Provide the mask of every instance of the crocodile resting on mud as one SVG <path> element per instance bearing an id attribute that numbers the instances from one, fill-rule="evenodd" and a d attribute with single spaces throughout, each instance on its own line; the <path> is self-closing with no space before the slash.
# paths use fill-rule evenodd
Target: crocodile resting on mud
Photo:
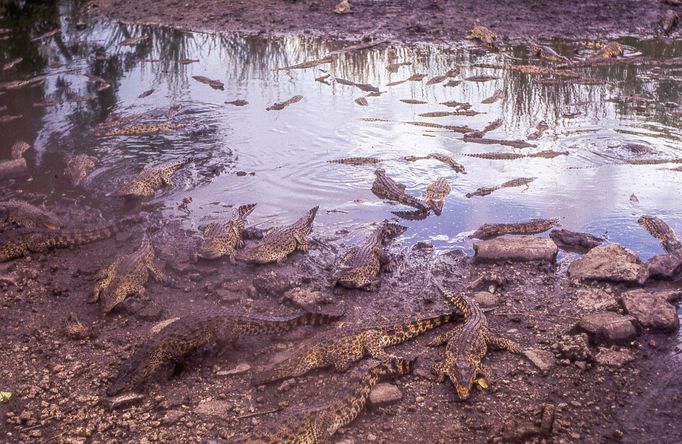
<path id="1" fill-rule="evenodd" d="M 297 250 L 303 251 L 304 253 L 308 251 L 308 246 L 307 237 L 311 231 L 313 222 L 320 206 L 315 206 L 305 215 L 291 225 L 284 227 L 272 229 L 259 241 L 252 245 L 248 245 L 236 253 L 236 258 L 238 261 L 255 264 L 266 264 L 274 262 L 278 264 L 283 263 L 286 258 Z"/>
<path id="2" fill-rule="evenodd" d="M 59 248 L 69 248 L 109 238 L 132 224 L 140 222 L 142 218 L 134 217 L 125 219 L 105 227 L 88 230 L 60 230 L 38 229 L 20 229 L 0 236 L 0 262 L 6 261 L 28 255 L 32 253 L 43 253 L 49 250 Z"/>
<path id="3" fill-rule="evenodd" d="M 196 314 L 183 317 L 170 324 L 151 337 L 133 354 L 123 363 L 115 380 L 106 391 L 107 396 L 114 396 L 121 392 L 138 388 L 160 370 L 173 367 L 181 363 L 191 354 L 200 348 L 210 344 L 226 345 L 232 343 L 245 336 L 270 335 L 288 331 L 298 326 L 327 324 L 338 319 L 343 315 L 306 313 L 288 317 L 267 317 L 228 313 Z"/>
<path id="4" fill-rule="evenodd" d="M 386 175 L 386 171 L 380 168 L 374 171 L 375 177 L 371 190 L 377 197 L 401 203 L 401 204 L 415 208 L 421 212 L 426 212 L 429 208 L 426 203 L 419 199 L 409 195 L 405 191 L 405 185 L 398 183 Z"/>
<path id="5" fill-rule="evenodd" d="M 387 241 L 404 233 L 408 229 L 403 226 L 385 221 L 365 241 L 362 245 L 352 247 L 343 255 L 339 262 L 338 269 L 334 274 L 331 282 L 332 286 L 338 285 L 348 288 L 357 288 L 375 292 L 381 280 L 377 276 L 382 270 L 391 271 L 390 258 L 384 249 Z"/>
<path id="6" fill-rule="evenodd" d="M 57 216 L 53 213 L 24 201 L 15 199 L 8 199 L 10 200 L 0 202 L 0 228 L 11 226 L 27 228 L 45 228 L 54 230 L 60 227 L 61 223 Z"/>
<path id="7" fill-rule="evenodd" d="M 255 208 L 256 204 L 241 205 L 234 216 L 228 221 L 213 223 L 205 227 L 203 231 L 204 239 L 198 251 L 195 253 L 196 257 L 204 259 L 217 259 L 224 256 L 228 256 L 231 263 L 236 263 L 236 249 L 244 247 L 243 234 L 247 218 Z"/>
<path id="8" fill-rule="evenodd" d="M 487 319 L 476 302 L 464 295 L 448 292 L 434 281 L 434 283 L 447 301 L 454 305 L 464 317 L 464 323 L 456 326 L 446 333 L 436 337 L 429 345 L 436 346 L 447 344 L 444 355 L 444 359 L 433 366 L 432 371 L 437 377 L 439 382 L 443 382 L 447 376 L 454 386 L 460 400 L 465 400 L 469 398 L 472 385 L 478 382 L 483 388 L 487 387 L 486 380 L 490 380 L 487 370 L 481 363 L 488 351 L 488 346 L 509 351 L 513 353 L 518 353 L 522 350 L 515 342 L 495 335 L 489 328 Z M 479 375 L 483 376 L 483 380 L 475 379 Z"/>
<path id="9" fill-rule="evenodd" d="M 181 160 L 166 163 L 158 166 L 144 168 L 136 177 L 123 185 L 118 191 L 118 195 L 129 198 L 140 198 L 153 196 L 155 192 L 165 186 L 171 186 L 173 183 L 171 177 L 176 172 L 192 160 Z"/>
<path id="10" fill-rule="evenodd" d="M 311 339 L 309 343 L 300 347 L 293 356 L 254 377 L 253 385 L 260 385 L 303 375 L 315 369 L 333 366 L 335 372 L 345 372 L 351 367 L 352 363 L 359 361 L 368 355 L 375 359 L 387 359 L 396 357 L 386 353 L 384 348 L 403 343 L 440 326 L 454 321 L 457 317 L 453 312 L 429 318 L 416 319 L 405 323 L 386 326 L 372 327 L 354 327 L 344 330 L 333 329 Z"/>
<path id="11" fill-rule="evenodd" d="M 521 235 L 535 234 L 544 232 L 554 227 L 559 224 L 559 218 L 553 218 L 551 219 L 532 219 L 526 222 L 507 224 L 484 224 L 469 237 L 484 240 L 489 239 L 508 234 Z"/>
<path id="12" fill-rule="evenodd" d="M 429 185 L 425 193 L 424 198 L 428 205 L 429 205 L 436 215 L 440 216 L 443 209 L 445 198 L 451 193 L 451 188 L 447 180 L 441 177 Z"/>
<path id="13" fill-rule="evenodd" d="M 119 256 L 108 266 L 98 272 L 96 276 L 97 280 L 90 299 L 87 301 L 91 303 L 100 302 L 100 309 L 103 314 L 109 313 L 113 308 L 124 301 L 128 295 L 136 294 L 143 297 L 150 272 L 156 280 L 163 283 L 169 283 L 171 279 L 159 269 L 154 262 L 155 258 L 154 250 L 149 237 L 145 234 L 140 248 L 131 254 Z"/>
<path id="14" fill-rule="evenodd" d="M 638 219 L 638 223 L 644 227 L 653 236 L 660 241 L 662 246 L 667 253 L 671 253 L 682 248 L 680 241 L 677 236 L 667 223 L 666 223 L 661 219 L 654 216 L 644 215 Z"/>
<path id="15" fill-rule="evenodd" d="M 279 444 L 283 443 L 296 444 L 324 444 L 331 443 L 331 437 L 342 427 L 349 425 L 360 413 L 368 400 L 371 389 L 380 381 L 390 378 L 400 377 L 411 373 L 414 362 L 402 359 L 391 359 L 370 369 L 355 388 L 352 394 L 327 406 L 287 416 L 275 425 L 269 425 L 262 431 L 258 431 L 245 439 L 243 444 Z"/>

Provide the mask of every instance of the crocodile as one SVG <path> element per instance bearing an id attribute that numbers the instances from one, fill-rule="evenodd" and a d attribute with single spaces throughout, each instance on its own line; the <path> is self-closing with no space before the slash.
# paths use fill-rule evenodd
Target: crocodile
<path id="1" fill-rule="evenodd" d="M 405 185 L 396 182 L 387 176 L 385 170 L 380 168 L 374 171 L 375 179 L 371 188 L 372 192 L 380 198 L 395 201 L 405 205 L 413 207 L 421 211 L 427 211 L 428 207 L 426 203 L 419 199 L 405 193 Z"/>
<path id="2" fill-rule="evenodd" d="M 438 377 L 438 382 L 443 382 L 447 376 L 454 386 L 460 400 L 465 400 L 469 398 L 472 385 L 476 382 L 483 387 L 487 387 L 487 382 L 490 378 L 486 368 L 480 363 L 488 351 L 488 346 L 509 351 L 513 353 L 519 353 L 521 349 L 518 344 L 508 339 L 494 335 L 489 328 L 487 319 L 477 303 L 465 295 L 449 292 L 434 281 L 434 283 L 446 300 L 455 306 L 464 318 L 464 323 L 453 328 L 448 332 L 438 336 L 428 345 L 433 346 L 439 346 L 447 343 L 443 360 L 433 365 L 432 372 Z M 483 376 L 483 381 L 475 378 L 479 375 Z"/>
<path id="3" fill-rule="evenodd" d="M 74 186 L 78 186 L 92 171 L 96 167 L 97 158 L 84 154 L 78 154 L 67 161 L 65 173 L 70 179 Z"/>
<path id="4" fill-rule="evenodd" d="M 209 85 L 212 88 L 218 90 L 224 90 L 224 83 L 219 80 L 216 80 L 208 78 L 204 76 L 200 76 L 199 75 L 195 76 L 192 76 L 193 79 L 201 83 Z"/>
<path id="5" fill-rule="evenodd" d="M 667 10 L 662 16 L 660 20 L 660 24 L 664 33 L 669 34 L 672 30 L 672 29 L 676 27 L 679 21 L 679 16 L 676 11 L 671 10 Z"/>
<path id="6" fill-rule="evenodd" d="M 19 175 L 25 173 L 27 169 L 27 164 L 26 160 L 23 156 L 23 153 L 29 149 L 31 145 L 22 141 L 14 143 L 10 150 L 10 160 L 0 161 L 0 178 L 6 176 Z"/>
<path id="7" fill-rule="evenodd" d="M 497 49 L 497 43 L 496 45 L 497 35 L 493 31 L 482 25 L 477 21 L 468 32 L 465 38 L 471 40 L 475 39 L 480 41 L 492 49 Z"/>
<path id="8" fill-rule="evenodd" d="M 349 288 L 357 288 L 372 291 L 377 289 L 380 281 L 377 276 L 381 270 L 390 271 L 390 259 L 384 248 L 387 240 L 398 236 L 406 231 L 407 227 L 385 221 L 381 226 L 377 227 L 362 245 L 352 247 L 343 255 L 339 262 L 339 269 L 333 276 L 331 282 L 332 286 L 340 285 Z"/>
<path id="9" fill-rule="evenodd" d="M 481 101 L 482 104 L 492 104 L 500 100 L 504 97 L 504 94 L 502 90 L 497 89 L 492 95 L 486 98 Z"/>
<path id="10" fill-rule="evenodd" d="M 253 380 L 254 385 L 260 385 L 274 382 L 279 380 L 302 376 L 315 369 L 333 366 L 335 372 L 345 372 L 351 367 L 352 363 L 359 361 L 368 355 L 375 359 L 388 359 L 396 357 L 386 353 L 385 348 L 403 343 L 440 326 L 454 321 L 458 317 L 453 313 L 447 313 L 429 318 L 420 318 L 399 324 L 370 327 L 352 327 L 341 331 L 334 329 L 323 333 L 311 339 L 309 343 L 299 347 L 291 357 L 258 374 Z"/>
<path id="11" fill-rule="evenodd" d="M 554 227 L 559 224 L 559 218 L 545 219 L 541 219 L 532 219 L 526 222 L 506 224 L 484 224 L 469 237 L 484 240 L 508 234 L 521 235 L 535 234 L 544 232 Z"/>
<path id="12" fill-rule="evenodd" d="M 274 110 L 278 111 L 283 109 L 290 105 L 298 102 L 303 99 L 303 95 L 297 95 L 283 102 L 278 102 L 266 108 L 267 111 Z"/>
<path id="13" fill-rule="evenodd" d="M 547 60 L 552 62 L 563 63 L 570 63 L 570 60 L 566 57 L 559 54 L 553 49 L 551 47 L 535 44 L 530 44 L 529 49 L 532 54 L 537 57 L 541 59 Z"/>
<path id="14" fill-rule="evenodd" d="M 418 114 L 419 117 L 434 118 L 440 117 L 457 116 L 465 116 L 469 117 L 478 115 L 484 113 L 471 110 L 466 110 L 464 111 L 442 112 L 430 112 Z"/>
<path id="15" fill-rule="evenodd" d="M 624 51 L 622 45 L 618 42 L 613 41 L 607 43 L 601 48 L 599 50 L 597 54 L 590 59 L 598 59 L 615 58 L 623 55 Z"/>
<path id="16" fill-rule="evenodd" d="M 497 119 L 492 121 L 481 130 L 473 131 L 465 135 L 465 141 L 468 141 L 473 138 L 480 139 L 484 137 L 487 133 L 495 130 L 499 128 L 503 125 L 503 119 Z M 480 143 L 489 143 L 485 142 L 491 139 L 484 139 L 485 141 Z"/>
<path id="17" fill-rule="evenodd" d="M 355 388 L 352 394 L 327 406 L 309 410 L 286 416 L 276 424 L 255 432 L 243 440 L 242 444 L 279 444 L 283 443 L 296 444 L 327 444 L 332 442 L 331 437 L 341 428 L 347 426 L 359 415 L 368 400 L 370 392 L 377 383 L 388 378 L 400 377 L 411 373 L 414 362 L 403 359 L 390 359 L 370 369 Z"/>
<path id="18" fill-rule="evenodd" d="M 61 223 L 57 216 L 53 213 L 24 201 L 15 199 L 8 199 L 10 200 L 0 202 L 0 228 L 10 225 L 13 226 L 27 228 L 45 228 L 54 230 L 60 227 Z"/>
<path id="19" fill-rule="evenodd" d="M 308 213 L 289 226 L 277 228 L 270 231 L 259 241 L 253 245 L 248 245 L 236 253 L 236 259 L 243 262 L 258 264 L 266 264 L 274 262 L 278 264 L 283 263 L 287 256 L 298 250 L 308 252 L 308 243 L 306 238 L 309 234 L 319 206 L 316 206 L 308 211 Z"/>
<path id="20" fill-rule="evenodd" d="M 495 191 L 503 188 L 507 188 L 524 186 L 528 187 L 530 183 L 536 179 L 533 177 L 523 177 L 510 180 L 498 186 L 490 187 L 483 187 L 479 188 L 473 192 L 466 194 L 465 197 L 470 198 L 476 196 L 485 196 L 490 194 Z"/>
<path id="21" fill-rule="evenodd" d="M 497 64 L 479 63 L 472 66 L 476 67 L 494 69 L 507 70 L 529 75 L 550 75 L 565 78 L 576 78 L 580 76 L 576 73 L 568 70 L 549 68 L 536 65 L 514 64 Z"/>
<path id="22" fill-rule="evenodd" d="M 410 125 L 430 128 L 437 129 L 444 129 L 455 132 L 460 133 L 468 133 L 474 130 L 466 125 L 462 126 L 458 125 L 444 125 L 431 122 L 409 121 L 403 121 L 402 123 L 408 124 Z"/>
<path id="23" fill-rule="evenodd" d="M 129 226 L 142 220 L 138 217 L 131 217 L 107 226 L 90 230 L 65 230 L 33 229 L 22 229 L 0 236 L 0 262 L 22 257 L 32 253 L 42 253 L 52 249 L 61 248 L 69 248 L 109 238 Z"/>
<path id="24" fill-rule="evenodd" d="M 145 285 L 149 278 L 150 272 L 156 280 L 165 283 L 170 283 L 170 278 L 159 269 L 154 262 L 155 258 L 154 250 L 149 238 L 146 234 L 139 249 L 130 254 L 119 256 L 108 266 L 98 272 L 96 276 L 97 280 L 91 296 L 88 303 L 100 302 L 100 309 L 103 314 L 109 313 L 113 308 L 124 301 L 128 295 L 136 294 L 143 297 L 145 290 Z"/>
<path id="25" fill-rule="evenodd" d="M 240 338 L 246 336 L 270 335 L 288 331 L 299 326 L 328 324 L 338 319 L 343 315 L 335 315 L 312 313 L 306 313 L 285 317 L 268 317 L 228 312 L 218 313 L 213 312 L 184 316 L 166 326 L 151 337 L 123 363 L 116 378 L 106 391 L 107 396 L 114 396 L 121 392 L 137 389 L 160 371 L 180 365 L 190 354 L 203 347 L 212 344 L 225 345 L 236 342 Z"/>
<path id="26" fill-rule="evenodd" d="M 377 164 L 383 160 L 375 158 L 369 157 L 347 157 L 349 158 L 344 158 L 332 160 L 327 161 L 328 163 L 350 165 L 357 166 L 362 165 L 373 164 Z"/>
<path id="27" fill-rule="evenodd" d="M 551 159 L 561 155 L 568 155 L 567 151 L 558 152 L 551 150 L 547 150 L 529 154 L 525 154 L 501 152 L 478 153 L 466 154 L 464 156 L 492 160 L 512 160 L 524 158 L 540 158 Z"/>
<path id="28" fill-rule="evenodd" d="M 451 191 L 451 187 L 446 179 L 441 177 L 427 187 L 424 198 L 428 205 L 429 205 L 436 215 L 441 215 L 444 204 L 444 200 Z"/>
<path id="29" fill-rule="evenodd" d="M 540 121 L 537 125 L 536 127 L 536 131 L 535 131 L 528 136 L 529 141 L 530 140 L 536 140 L 540 138 L 544 132 L 548 130 L 549 128 L 548 124 L 544 121 Z"/>
<path id="30" fill-rule="evenodd" d="M 667 253 L 671 253 L 682 248 L 680 241 L 677 236 L 667 223 L 655 216 L 644 215 L 638 219 L 638 223 L 644 227 L 650 234 L 660 241 L 664 249 Z"/>
<path id="31" fill-rule="evenodd" d="M 151 167 L 147 167 L 140 171 L 136 177 L 119 188 L 118 195 L 123 197 L 134 198 L 150 197 L 154 195 L 157 190 L 164 186 L 171 186 L 173 182 L 171 178 L 174 173 L 191 161 L 190 159 L 182 159 L 184 160 L 174 161 Z"/>
<path id="32" fill-rule="evenodd" d="M 575 232 L 563 229 L 554 229 L 549 233 L 549 237 L 559 246 L 565 248 L 570 248 L 582 251 L 588 251 L 600 245 L 604 242 L 604 238 L 600 238 L 588 233 L 583 233 Z"/>
<path id="33" fill-rule="evenodd" d="M 481 144 L 493 144 L 498 145 L 509 146 L 515 148 L 535 148 L 536 145 L 527 142 L 523 140 L 511 140 L 497 139 L 477 137 L 479 135 L 475 132 L 472 134 L 465 134 L 463 139 L 465 142 Z"/>
<path id="34" fill-rule="evenodd" d="M 227 255 L 232 264 L 236 263 L 235 255 L 236 249 L 244 247 L 243 234 L 247 218 L 255 208 L 256 204 L 241 205 L 237 210 L 236 213 L 229 221 L 210 224 L 204 228 L 204 239 L 199 249 L 195 256 L 205 259 L 217 259 Z"/>
<path id="35" fill-rule="evenodd" d="M 457 162 L 449 156 L 441 153 L 431 153 L 426 156 L 407 156 L 403 158 L 407 161 L 413 162 L 418 160 L 431 159 L 437 160 L 447 165 L 455 171 L 459 173 L 466 174 L 465 167 Z"/>

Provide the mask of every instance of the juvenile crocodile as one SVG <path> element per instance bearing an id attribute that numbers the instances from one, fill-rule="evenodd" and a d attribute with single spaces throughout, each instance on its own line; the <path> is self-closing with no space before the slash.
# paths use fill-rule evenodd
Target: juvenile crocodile
<path id="1" fill-rule="evenodd" d="M 413 362 L 402 359 L 391 359 L 370 369 L 359 384 L 355 388 L 352 394 L 327 406 L 287 416 L 275 425 L 269 426 L 263 431 L 258 431 L 245 439 L 244 444 L 326 444 L 332 442 L 331 437 L 342 427 L 349 425 L 360 413 L 368 400 L 370 391 L 378 382 L 390 378 L 400 377 L 411 373 Z"/>
<path id="2" fill-rule="evenodd" d="M 451 191 L 451 187 L 446 179 L 441 177 L 427 187 L 424 198 L 428 205 L 429 205 L 436 215 L 441 215 L 444 204 L 444 201 Z"/>
<path id="3" fill-rule="evenodd" d="M 256 204 L 241 205 L 235 214 L 229 221 L 210 224 L 204 230 L 204 239 L 196 255 L 201 258 L 206 259 L 216 259 L 227 255 L 231 263 L 236 263 L 235 257 L 236 249 L 244 247 L 243 234 L 247 218 L 255 208 Z"/>
<path id="4" fill-rule="evenodd" d="M 53 230 L 61 226 L 61 222 L 55 214 L 24 201 L 15 199 L 0 202 L 0 228 L 10 225 L 26 228 L 47 228 Z"/>
<path id="5" fill-rule="evenodd" d="M 525 154 L 501 152 L 479 153 L 465 154 L 465 156 L 490 160 L 512 160 L 524 158 L 540 158 L 551 159 L 561 155 L 568 155 L 568 152 L 559 152 L 551 150 L 546 150 L 540 152 L 529 154 Z"/>
<path id="6" fill-rule="evenodd" d="M 151 337 L 134 353 L 122 365 L 115 380 L 106 391 L 107 396 L 114 396 L 121 392 L 138 388 L 158 372 L 164 369 L 172 370 L 177 365 L 181 364 L 190 354 L 203 347 L 211 344 L 224 345 L 235 342 L 240 338 L 245 336 L 268 335 L 284 332 L 299 326 L 328 324 L 338 319 L 343 315 L 307 313 L 286 317 L 269 317 L 230 313 L 212 313 L 210 314 L 195 314 L 182 317 L 159 331 Z"/>
<path id="7" fill-rule="evenodd" d="M 498 186 L 490 187 L 483 187 L 479 188 L 473 192 L 464 195 L 469 198 L 476 196 L 485 196 L 490 194 L 495 191 L 503 188 L 507 188 L 524 186 L 528 187 L 530 183 L 536 179 L 533 177 L 523 177 L 510 180 Z"/>
<path id="8" fill-rule="evenodd" d="M 480 41 L 492 49 L 497 49 L 497 43 L 496 45 L 497 35 L 493 31 L 482 25 L 477 21 L 468 32 L 465 38 L 468 39 L 475 39 Z"/>
<path id="9" fill-rule="evenodd" d="M 164 132 L 167 132 L 186 127 L 186 124 L 178 122 L 167 121 L 165 122 L 138 124 L 96 133 L 99 136 L 109 137 L 116 136 L 132 136 L 153 135 Z"/>
<path id="10" fill-rule="evenodd" d="M 559 224 L 559 218 L 554 218 L 550 219 L 532 219 L 526 222 L 507 224 L 484 224 L 469 237 L 484 240 L 508 234 L 519 235 L 524 235 L 541 233 L 550 229 Z"/>
<path id="11" fill-rule="evenodd" d="M 472 132 L 464 135 L 463 139 L 465 142 L 481 144 L 497 144 L 505 146 L 509 146 L 515 148 L 535 148 L 536 145 L 527 142 L 523 140 L 507 140 L 501 139 L 485 138 L 478 136 L 478 132 Z"/>
<path id="12" fill-rule="evenodd" d="M 131 225 L 141 221 L 140 217 L 127 218 L 108 226 L 91 230 L 62 230 L 34 229 L 22 229 L 9 233 L 0 236 L 0 262 L 22 257 L 32 253 L 42 253 L 52 249 L 73 247 L 109 238 Z"/>
<path id="13" fill-rule="evenodd" d="M 530 44 L 529 48 L 531 53 L 537 57 L 546 60 L 559 63 L 570 63 L 570 60 L 566 57 L 559 55 L 555 50 L 550 47 L 536 44 Z"/>
<path id="14" fill-rule="evenodd" d="M 451 157 L 447 155 L 440 153 L 431 153 L 426 156 L 406 156 L 404 159 L 407 161 L 413 162 L 418 160 L 431 159 L 437 160 L 447 165 L 455 171 L 459 173 L 466 174 L 465 167 L 457 162 Z"/>
<path id="15" fill-rule="evenodd" d="M 136 198 L 149 197 L 154 195 L 157 190 L 164 186 L 171 186 L 173 182 L 171 178 L 174 173 L 191 161 L 186 159 L 184 160 L 174 161 L 152 167 L 147 167 L 140 171 L 136 177 L 122 186 L 118 191 L 118 195 L 123 197 Z"/>
<path id="16" fill-rule="evenodd" d="M 267 111 L 274 110 L 281 110 L 290 105 L 298 102 L 303 99 L 303 95 L 297 95 L 283 102 L 278 102 L 266 108 Z"/>
<path id="17" fill-rule="evenodd" d="M 488 346 L 509 351 L 513 353 L 518 353 L 522 350 L 515 342 L 495 335 L 489 328 L 487 319 L 476 302 L 464 295 L 448 292 L 435 282 L 434 283 L 446 300 L 455 306 L 464 317 L 464 323 L 453 328 L 447 333 L 438 336 L 428 345 L 437 346 L 447 343 L 444 355 L 444 359 L 433 366 L 432 371 L 437 377 L 439 382 L 443 382 L 447 376 L 455 387 L 458 396 L 462 401 L 469 398 L 471 388 L 475 382 L 487 387 L 486 379 L 490 379 L 487 370 L 481 363 L 488 351 Z M 479 375 L 483 376 L 483 381 L 475 379 Z"/>
<path id="18" fill-rule="evenodd" d="M 661 242 L 661 244 L 667 253 L 671 253 L 682 248 L 680 241 L 677 236 L 667 223 L 655 216 L 644 215 L 638 219 L 638 223 L 644 227 L 653 236 Z"/>
<path id="19" fill-rule="evenodd" d="M 351 165 L 356 166 L 370 164 L 376 164 L 382 161 L 380 159 L 369 157 L 347 157 L 349 158 L 344 158 L 326 161 L 329 163 Z"/>
<path id="20" fill-rule="evenodd" d="M 371 188 L 372 192 L 380 198 L 395 201 L 405 205 L 413 207 L 421 211 L 428 211 L 428 207 L 426 203 L 421 200 L 409 195 L 405 191 L 405 185 L 396 182 L 387 176 L 384 169 L 378 169 L 374 171 L 375 179 Z"/>
<path id="21" fill-rule="evenodd" d="M 145 285 L 149 278 L 150 273 L 158 282 L 169 283 L 171 279 L 161 271 L 155 264 L 155 253 L 149 237 L 145 234 L 140 248 L 131 254 L 119 256 L 108 266 L 97 273 L 97 280 L 91 296 L 88 302 L 92 303 L 100 301 L 100 309 L 103 314 L 109 313 L 113 308 L 125 300 L 127 296 L 135 294 L 143 296 L 145 292 Z"/>
<path id="22" fill-rule="evenodd" d="M 236 253 L 236 259 L 243 262 L 258 264 L 265 264 L 275 262 L 279 264 L 283 263 L 287 256 L 298 250 L 308 252 L 308 246 L 307 237 L 312 229 L 312 225 L 319 207 L 315 206 L 305 215 L 291 225 L 284 227 L 274 229 L 269 232 L 259 241 L 253 245 L 248 245 Z"/>
<path id="23" fill-rule="evenodd" d="M 530 140 L 537 140 L 541 137 L 543 133 L 549 129 L 549 125 L 544 121 L 540 121 L 537 125 L 536 127 L 536 131 L 535 131 L 528 136 L 529 141 Z"/>
<path id="24" fill-rule="evenodd" d="M 600 245 L 604 242 L 604 238 L 600 238 L 588 233 L 583 233 L 575 232 L 563 229 L 554 229 L 549 234 L 549 236 L 558 246 L 571 248 L 583 251 L 588 251 Z"/>
<path id="25" fill-rule="evenodd" d="M 332 286 L 339 285 L 349 288 L 357 288 L 375 292 L 381 280 L 377 277 L 381 270 L 390 271 L 390 258 L 383 248 L 387 240 L 398 236 L 406 231 L 407 227 L 385 221 L 381 226 L 375 229 L 362 245 L 352 247 L 343 255 L 339 262 L 339 269 L 334 274 L 331 282 Z"/>
<path id="26" fill-rule="evenodd" d="M 67 161 L 65 173 L 71 180 L 74 186 L 78 186 L 95 168 L 97 159 L 95 157 L 84 154 L 78 154 Z"/>
<path id="27" fill-rule="evenodd" d="M 536 65 L 514 64 L 498 64 L 480 63 L 473 66 L 478 67 L 493 69 L 509 70 L 510 71 L 530 75 L 550 75 L 565 78 L 576 78 L 580 76 L 576 73 L 568 70 L 549 68 Z"/>
<path id="28" fill-rule="evenodd" d="M 435 317 L 413 320 L 405 323 L 385 326 L 371 327 L 355 327 L 340 331 L 336 329 L 325 332 L 318 336 L 311 339 L 309 343 L 299 347 L 293 356 L 260 373 L 253 381 L 254 385 L 260 385 L 274 382 L 283 379 L 301 376 L 315 369 L 333 366 L 335 372 L 346 372 L 353 363 L 358 361 L 369 355 L 375 359 L 388 359 L 396 357 L 386 353 L 384 348 L 403 343 L 440 326 L 454 321 L 458 316 L 453 313 L 447 313 Z"/>
<path id="29" fill-rule="evenodd" d="M 12 145 L 10 152 L 10 160 L 0 161 L 0 178 L 7 176 L 24 173 L 27 169 L 27 164 L 26 160 L 23 156 L 24 152 L 31 148 L 27 142 L 19 141 Z"/>

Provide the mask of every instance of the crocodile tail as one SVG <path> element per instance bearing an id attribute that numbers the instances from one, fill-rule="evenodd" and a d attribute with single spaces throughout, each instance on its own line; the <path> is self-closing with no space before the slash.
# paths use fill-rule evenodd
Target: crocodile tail
<path id="1" fill-rule="evenodd" d="M 414 338 L 428 331 L 436 328 L 440 326 L 454 321 L 457 316 L 456 312 L 452 312 L 430 318 L 413 320 L 405 324 L 399 324 L 387 329 L 386 334 L 389 337 L 390 345 L 398 344 Z"/>
<path id="2" fill-rule="evenodd" d="M 241 333 L 245 335 L 262 335 L 273 334 L 288 331 L 298 326 L 315 325 L 321 325 L 328 324 L 342 317 L 345 313 L 337 314 L 328 314 L 307 312 L 292 318 L 284 319 L 250 319 L 243 323 Z"/>
<path id="3" fill-rule="evenodd" d="M 394 238 L 399 236 L 405 232 L 408 228 L 402 225 L 390 222 L 384 222 L 382 227 L 382 231 L 383 235 L 387 238 Z"/>
<path id="4" fill-rule="evenodd" d="M 467 320 L 471 314 L 472 310 L 471 306 L 469 302 L 465 297 L 458 293 L 448 291 L 444 288 L 434 279 L 432 279 L 433 284 L 435 285 L 441 294 L 449 303 L 453 304 L 464 317 Z"/>
<path id="5" fill-rule="evenodd" d="M 59 248 L 66 248 L 86 244 L 92 242 L 109 238 L 131 226 L 144 220 L 142 217 L 136 216 L 123 219 L 107 226 L 90 230 L 67 231 L 55 232 L 48 243 L 48 247 Z"/>
<path id="6" fill-rule="evenodd" d="M 255 208 L 257 204 L 253 203 L 255 204 L 248 204 L 240 206 L 237 210 L 238 216 L 238 218 L 244 220 L 252 213 Z"/>

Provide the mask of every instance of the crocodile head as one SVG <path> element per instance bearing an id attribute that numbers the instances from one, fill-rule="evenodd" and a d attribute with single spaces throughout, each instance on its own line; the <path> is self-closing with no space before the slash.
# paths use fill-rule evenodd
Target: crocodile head
<path id="1" fill-rule="evenodd" d="M 456 390 L 458 396 L 460 400 L 464 400 L 469 399 L 471 387 L 473 386 L 475 378 L 477 374 L 477 368 L 473 363 L 465 359 L 459 359 L 455 361 L 454 369 L 448 374 Z"/>
<path id="2" fill-rule="evenodd" d="M 227 254 L 227 250 L 224 245 L 220 242 L 213 239 L 209 239 L 202 244 L 201 247 L 197 253 L 197 256 L 203 259 L 211 260 L 213 259 L 217 259 Z"/>
<path id="3" fill-rule="evenodd" d="M 124 391 L 130 391 L 140 386 L 158 367 L 157 363 L 163 359 L 155 353 L 147 356 L 140 351 L 132 356 L 126 361 L 122 365 L 116 378 L 112 384 L 106 389 L 106 396 L 114 396 Z"/>
<path id="4" fill-rule="evenodd" d="M 125 283 L 118 282 L 118 280 L 114 280 L 110 285 L 103 289 L 100 295 L 100 310 L 103 315 L 111 312 L 113 308 L 125 300 L 129 292 Z"/>
<path id="5" fill-rule="evenodd" d="M 407 229 L 407 227 L 393 223 L 387 222 L 382 226 L 383 230 L 382 232 L 384 239 L 390 239 L 395 238 L 399 236 L 404 233 Z"/>

